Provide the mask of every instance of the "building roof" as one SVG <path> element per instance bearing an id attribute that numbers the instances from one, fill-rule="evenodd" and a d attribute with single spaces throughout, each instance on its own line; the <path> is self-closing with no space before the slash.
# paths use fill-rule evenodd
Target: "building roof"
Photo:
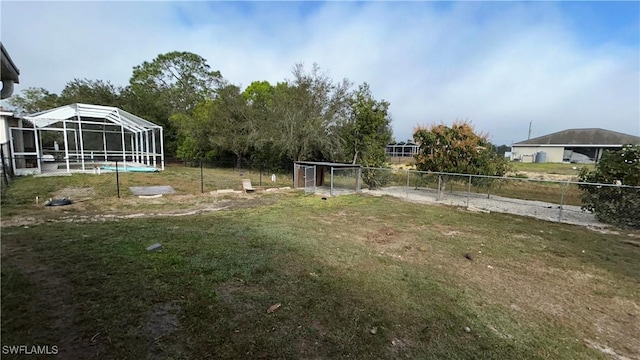
<path id="1" fill-rule="evenodd" d="M 19 70 L 9 55 L 3 44 L 0 41 L 1 59 L 1 78 L 3 81 L 8 80 L 12 81 L 15 83 L 19 83 L 19 76 L 20 72 Z"/>
<path id="2" fill-rule="evenodd" d="M 386 145 L 389 146 L 414 146 L 419 147 L 419 145 L 415 143 L 411 142 L 406 142 L 402 141 L 404 142 L 390 143 Z"/>
<path id="3" fill-rule="evenodd" d="M 605 145 L 620 146 L 626 144 L 640 144 L 640 137 L 613 131 L 597 128 L 587 128 L 585 129 L 569 129 L 538 137 L 528 140 L 515 143 L 514 145 L 563 145 L 586 146 Z"/>
<path id="4" fill-rule="evenodd" d="M 0 42 L 1 53 L 0 60 L 0 76 L 2 84 L 2 88 L 0 91 L 0 99 L 5 99 L 11 97 L 14 91 L 14 84 L 19 83 L 19 76 L 20 72 L 11 58 L 8 53 L 3 44 Z"/>
<path id="5" fill-rule="evenodd" d="M 123 110 L 114 107 L 95 105 L 81 104 L 77 103 L 56 108 L 40 112 L 23 117 L 32 122 L 36 127 L 41 128 L 47 127 L 63 120 L 77 121 L 78 117 L 83 118 L 99 118 L 119 126 L 122 126 L 129 131 L 136 132 L 144 131 L 150 129 L 161 129 L 162 127 Z"/>

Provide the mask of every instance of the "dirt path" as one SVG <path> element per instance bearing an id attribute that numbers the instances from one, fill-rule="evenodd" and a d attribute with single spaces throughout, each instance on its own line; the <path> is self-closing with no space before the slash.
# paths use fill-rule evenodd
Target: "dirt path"
<path id="1" fill-rule="evenodd" d="M 467 193 L 447 192 L 442 200 L 437 200 L 437 190 L 422 188 L 418 189 L 395 186 L 367 192 L 374 195 L 388 195 L 420 203 L 434 203 L 480 210 L 533 217 L 544 220 L 598 228 L 605 228 L 609 226 L 596 220 L 595 215 L 581 210 L 579 206 L 564 205 L 561 210 L 559 205 L 545 202 L 515 199 L 493 195 L 489 198 L 484 194 L 471 194 L 468 198 Z"/>

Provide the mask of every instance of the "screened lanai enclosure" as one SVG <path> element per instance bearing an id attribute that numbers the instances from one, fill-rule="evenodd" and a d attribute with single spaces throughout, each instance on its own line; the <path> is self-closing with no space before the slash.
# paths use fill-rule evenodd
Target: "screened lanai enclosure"
<path id="1" fill-rule="evenodd" d="M 106 106 L 82 104 L 72 104 L 29 115 L 24 117 L 23 126 L 11 129 L 12 140 L 13 166 L 16 174 L 78 171 L 115 170 L 116 163 L 119 170 L 126 171 L 158 171 L 158 167 L 164 171 L 163 127 L 121 109 Z"/>

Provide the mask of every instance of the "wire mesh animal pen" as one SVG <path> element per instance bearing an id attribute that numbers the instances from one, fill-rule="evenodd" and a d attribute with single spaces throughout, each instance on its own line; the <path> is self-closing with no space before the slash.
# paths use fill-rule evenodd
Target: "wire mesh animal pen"
<path id="1" fill-rule="evenodd" d="M 359 165 L 340 163 L 305 161 L 296 161 L 294 164 L 294 188 L 298 189 L 302 189 L 307 193 L 320 193 L 332 196 L 341 194 L 356 193 L 360 191 L 361 183 L 362 167 Z M 308 178 L 313 175 L 313 179 Z"/>

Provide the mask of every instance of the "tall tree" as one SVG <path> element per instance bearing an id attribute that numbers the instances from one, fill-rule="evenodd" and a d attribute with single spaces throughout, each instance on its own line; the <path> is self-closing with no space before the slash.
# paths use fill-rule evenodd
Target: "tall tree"
<path id="1" fill-rule="evenodd" d="M 274 89 L 272 85 L 267 81 L 253 81 L 242 93 L 246 99 L 249 105 L 256 105 L 262 107 L 268 107 L 271 103 Z"/>
<path id="2" fill-rule="evenodd" d="M 342 131 L 346 150 L 352 159 L 353 164 L 357 163 L 369 167 L 378 167 L 383 165 L 386 161 L 386 145 L 391 141 L 392 135 L 392 131 L 390 125 L 391 119 L 388 112 L 389 107 L 389 103 L 384 100 L 378 101 L 374 99 L 368 84 L 364 82 L 354 94 L 351 103 L 351 113 L 348 121 L 344 126 Z"/>
<path id="3" fill-rule="evenodd" d="M 140 96 L 149 95 L 155 97 L 159 101 L 165 102 L 171 113 L 189 113 L 200 102 L 212 98 L 222 79 L 220 72 L 211 70 L 205 59 L 194 53 L 178 51 L 160 55 L 150 62 L 145 62 L 135 67 L 130 81 L 131 92 Z"/>
<path id="4" fill-rule="evenodd" d="M 337 130 L 347 118 L 350 82 L 346 79 L 335 84 L 315 63 L 310 72 L 305 72 L 303 64 L 295 64 L 293 71 L 293 79 L 276 85 L 274 93 L 274 129 L 277 136 L 276 143 L 287 159 L 298 161 L 313 158 L 321 158 L 331 160 L 339 156 L 342 150 L 342 143 Z"/>
<path id="5" fill-rule="evenodd" d="M 282 158 L 282 153 L 277 146 L 276 139 L 280 136 L 275 131 L 274 101 L 275 87 L 271 85 L 268 81 L 253 81 L 242 93 L 246 101 L 248 115 L 252 120 L 256 129 L 256 135 L 252 141 L 252 160 L 271 168 L 276 168 L 280 165 Z"/>
<path id="6" fill-rule="evenodd" d="M 17 113 L 30 114 L 46 110 L 57 107 L 61 105 L 60 100 L 57 94 L 51 93 L 47 90 L 43 88 L 30 87 L 21 91 L 21 94 L 17 94 L 8 99 L 8 103 L 12 106 Z"/>
<path id="7" fill-rule="evenodd" d="M 209 108 L 212 104 L 212 100 L 207 100 L 197 105 L 191 114 L 180 113 L 172 115 L 171 119 L 171 123 L 175 125 L 178 130 L 178 138 L 176 152 L 176 156 L 182 159 L 196 159 L 200 160 L 211 159 L 218 155 L 220 149 L 214 148 L 210 141 L 211 135 L 213 128 Z"/>
<path id="8" fill-rule="evenodd" d="M 385 173 L 373 168 L 384 167 L 386 162 L 386 146 L 392 138 L 392 131 L 390 125 L 391 120 L 388 111 L 389 103 L 383 100 L 379 101 L 374 99 L 368 84 L 364 83 L 354 92 L 351 102 L 351 113 L 348 121 L 342 128 L 341 132 L 345 141 L 345 151 L 353 164 L 362 164 L 365 168 L 362 174 L 363 180 L 371 189 L 383 186 L 386 181 Z"/>
<path id="9" fill-rule="evenodd" d="M 243 158 L 247 157 L 258 134 L 255 120 L 250 114 L 246 99 L 241 92 L 239 87 L 234 85 L 226 85 L 218 88 L 216 98 L 199 103 L 191 115 L 179 114 L 176 120 L 180 121 L 181 133 L 186 141 L 181 142 L 179 149 L 182 155 L 190 155 L 196 157 L 207 157 L 224 152 L 229 152 L 235 155 L 237 163 L 237 167 L 241 167 Z"/>
<path id="10" fill-rule="evenodd" d="M 270 127 L 272 119 L 273 106 L 274 88 L 268 81 L 253 81 L 242 93 L 243 96 L 249 109 L 249 116 L 255 119 L 256 122 L 262 125 L 262 131 L 268 131 Z"/>
<path id="11" fill-rule="evenodd" d="M 162 125 L 165 129 L 165 143 L 168 154 L 174 155 L 177 147 L 178 131 L 176 125 L 169 120 L 173 115 L 180 114 L 190 115 L 198 103 L 214 98 L 216 89 L 222 81 L 220 72 L 211 70 L 205 59 L 194 53 L 177 51 L 159 55 L 152 62 L 145 62 L 135 67 L 128 87 L 123 94 L 124 108 L 136 114 Z"/>
<path id="12" fill-rule="evenodd" d="M 108 81 L 83 79 L 75 79 L 67 83 L 65 87 L 60 94 L 60 102 L 64 104 L 80 103 L 84 103 L 97 105 L 112 106 L 118 107 L 121 106 L 120 93 L 122 92 L 122 88 L 114 85 Z"/>
<path id="13" fill-rule="evenodd" d="M 213 126 L 211 137 L 211 141 L 213 145 L 231 152 L 236 156 L 237 167 L 241 169 L 242 163 L 242 159 L 247 156 L 258 135 L 255 118 L 251 116 L 247 104 L 246 99 L 241 92 L 239 87 L 234 85 L 226 85 L 218 89 L 216 99 L 211 102 L 213 105 L 210 114 Z"/>

